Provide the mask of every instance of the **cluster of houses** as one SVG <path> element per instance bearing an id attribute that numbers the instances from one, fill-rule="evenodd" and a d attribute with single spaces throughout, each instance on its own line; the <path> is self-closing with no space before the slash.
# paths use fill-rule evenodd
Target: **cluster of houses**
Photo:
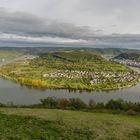
<path id="1" fill-rule="evenodd" d="M 75 79 L 86 78 L 90 79 L 90 84 L 93 85 L 101 83 L 104 83 L 111 80 L 113 82 L 123 82 L 128 81 L 128 82 L 138 78 L 138 75 L 134 73 L 128 72 L 120 72 L 122 71 L 115 72 L 107 71 L 91 72 L 86 71 L 70 70 L 72 71 L 68 70 L 56 70 L 56 71 L 45 73 L 47 74 L 43 74 L 43 78 L 64 78 Z"/>
<path id="2" fill-rule="evenodd" d="M 127 59 L 121 59 L 123 60 L 119 59 L 115 59 L 112 61 L 115 61 L 119 63 L 124 65 L 136 67 L 140 68 L 140 61 L 131 60 Z"/>

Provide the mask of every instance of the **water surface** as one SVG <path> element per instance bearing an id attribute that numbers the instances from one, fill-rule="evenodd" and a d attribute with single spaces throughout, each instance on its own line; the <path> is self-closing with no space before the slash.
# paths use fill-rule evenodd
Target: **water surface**
<path id="1" fill-rule="evenodd" d="M 111 99 L 117 99 L 121 98 L 125 100 L 135 102 L 139 102 L 140 100 L 140 83 L 137 84 L 137 85 L 130 88 L 106 92 L 101 91 L 97 92 L 98 91 L 88 92 L 84 91 L 80 92 L 78 91 L 60 90 L 52 90 L 48 89 L 46 90 L 42 90 L 31 88 L 21 86 L 17 83 L 0 78 L 0 103 L 4 103 L 7 104 L 7 103 L 11 104 L 11 103 L 15 104 L 26 105 L 39 103 L 39 100 L 43 98 L 45 98 L 49 96 L 53 96 L 59 98 L 79 98 L 84 101 L 87 102 L 91 99 L 93 99 L 97 102 L 106 102 Z M 140 69 L 138 68 L 135 69 L 140 72 Z"/>

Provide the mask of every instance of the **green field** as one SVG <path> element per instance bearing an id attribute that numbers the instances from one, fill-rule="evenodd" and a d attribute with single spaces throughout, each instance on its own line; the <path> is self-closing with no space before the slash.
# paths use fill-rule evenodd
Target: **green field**
<path id="1" fill-rule="evenodd" d="M 11 139 L 16 140 L 55 140 L 59 139 L 66 140 L 139 140 L 140 138 L 140 118 L 138 117 L 125 116 L 121 115 L 117 115 L 101 113 L 92 113 L 76 111 L 71 111 L 44 109 L 36 109 L 16 108 L 0 108 L 0 127 L 1 125 L 0 132 L 0 139 L 7 140 Z"/>
<path id="2" fill-rule="evenodd" d="M 3 77 L 14 80 L 24 85 L 33 86 L 39 88 L 47 88 L 68 89 L 91 90 L 109 90 L 127 87 L 129 87 L 137 83 L 138 79 L 139 79 L 139 75 L 131 69 L 122 65 L 106 60 L 99 55 L 98 55 L 93 52 L 91 52 L 83 50 L 71 50 L 69 51 L 65 51 L 49 53 L 40 54 L 39 57 L 36 58 L 32 60 L 26 60 L 20 61 L 3 66 L 0 70 L 0 73 Z"/>

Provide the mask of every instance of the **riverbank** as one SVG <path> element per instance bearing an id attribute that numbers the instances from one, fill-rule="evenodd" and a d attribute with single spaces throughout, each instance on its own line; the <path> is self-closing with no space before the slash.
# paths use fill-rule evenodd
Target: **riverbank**
<path id="1" fill-rule="evenodd" d="M 40 99 L 43 99 L 48 97 L 49 96 L 59 98 L 68 98 L 66 99 L 73 98 L 78 98 L 80 99 L 86 103 L 88 103 L 90 99 L 94 99 L 97 102 L 101 102 L 105 103 L 108 101 L 112 99 L 120 99 L 120 98 L 126 101 L 130 101 L 134 103 L 140 101 L 140 92 L 139 94 L 140 88 L 140 83 L 132 87 L 118 90 L 104 91 L 91 91 L 91 92 L 75 90 L 56 89 L 40 89 L 34 88 L 32 87 L 22 86 L 19 84 L 10 80 L 8 80 L 0 78 L 0 90 L 1 88 L 0 97 L 0 103 L 8 104 L 23 105 L 27 105 L 38 104 Z"/>
<path id="2" fill-rule="evenodd" d="M 0 73 L 0 77 L 6 79 L 6 80 L 10 80 L 16 82 L 16 83 L 22 85 L 20 86 L 25 86 L 33 88 L 42 89 L 42 90 L 49 89 L 59 90 L 63 89 L 67 90 L 71 90 L 76 91 L 74 90 L 85 91 L 89 92 L 94 91 L 104 91 L 108 92 L 106 91 L 117 90 L 122 89 L 129 88 L 136 85 L 140 81 L 140 77 L 132 81 L 131 80 L 131 84 L 129 83 L 125 83 L 122 85 L 119 84 L 119 86 L 116 82 L 117 87 L 112 85 L 112 87 L 105 87 L 108 85 L 99 85 L 103 87 L 101 88 L 94 87 L 83 85 L 82 85 L 79 87 L 75 86 L 77 87 L 72 86 L 71 88 L 71 86 L 65 87 L 64 85 L 64 87 L 60 85 L 48 84 L 47 86 L 47 82 L 44 80 L 36 79 L 20 78 L 16 78 L 8 76 L 4 74 Z M 109 86 L 111 86 L 110 84 Z M 25 82 L 26 81 L 28 82 Z"/>

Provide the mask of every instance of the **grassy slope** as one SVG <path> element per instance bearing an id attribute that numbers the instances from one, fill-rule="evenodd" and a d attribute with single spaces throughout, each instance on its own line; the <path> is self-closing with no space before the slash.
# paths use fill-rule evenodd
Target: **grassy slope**
<path id="1" fill-rule="evenodd" d="M 19 108 L 20 109 L 14 108 L 0 108 L 0 112 L 3 114 L 0 114 L 0 126 L 2 126 L 0 130 L 0 138 L 7 139 L 5 138 L 22 139 L 30 139 L 28 140 L 36 139 L 40 140 L 41 139 L 49 139 L 55 140 L 59 138 L 77 140 L 88 140 L 92 139 L 101 140 L 139 140 L 140 138 L 140 118 L 127 116 L 107 114 L 103 113 L 90 113 L 86 112 L 68 111 L 61 110 L 41 109 L 29 109 L 23 108 L 25 109 Z"/>

